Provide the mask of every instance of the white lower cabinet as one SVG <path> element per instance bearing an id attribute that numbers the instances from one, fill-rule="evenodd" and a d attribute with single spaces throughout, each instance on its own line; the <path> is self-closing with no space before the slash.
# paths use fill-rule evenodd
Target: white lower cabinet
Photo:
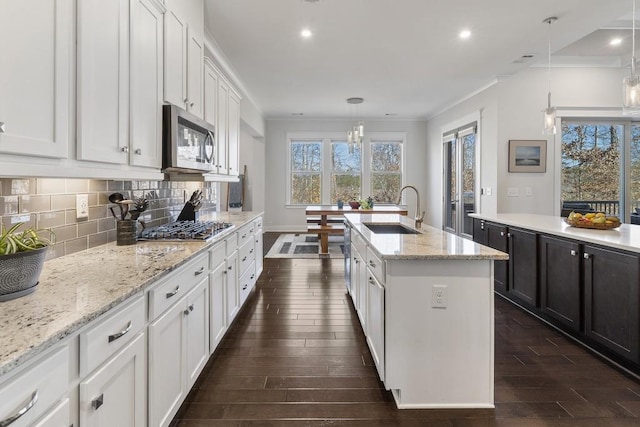
<path id="1" fill-rule="evenodd" d="M 238 312 L 240 307 L 238 287 L 238 252 L 234 251 L 231 255 L 227 256 L 226 264 L 225 277 L 226 310 L 227 316 L 227 325 L 231 324 Z"/>
<path id="2" fill-rule="evenodd" d="M 136 427 L 146 425 L 145 378 L 146 365 L 145 360 L 145 335 L 141 333 L 108 361 L 80 383 L 80 426 L 103 426 Z"/>
<path id="3" fill-rule="evenodd" d="M 41 419 L 34 424 L 33 427 L 64 427 L 71 426 L 72 422 L 70 414 L 70 403 L 69 398 L 66 398 L 55 407 L 46 415 Z"/>
<path id="4" fill-rule="evenodd" d="M 365 262 L 361 255 L 357 254 L 358 260 L 356 264 L 358 270 L 357 277 L 357 289 L 356 293 L 358 302 L 357 301 L 358 315 L 365 335 L 367 335 L 367 310 L 368 306 L 367 301 L 368 292 L 367 279 L 367 270 Z"/>
<path id="5" fill-rule="evenodd" d="M 385 293 L 385 288 L 376 278 L 374 274 L 367 268 L 367 340 L 372 356 L 380 377 L 384 382 L 385 374 L 384 368 L 385 354 L 385 331 L 384 327 L 385 317 L 385 307 L 384 303 Z"/>
<path id="6" fill-rule="evenodd" d="M 210 274 L 210 353 L 214 353 L 213 352 L 222 339 L 227 329 L 227 320 L 225 310 L 225 280 L 226 264 L 223 260 Z"/>
<path id="7" fill-rule="evenodd" d="M 208 286 L 208 278 L 202 281 L 189 293 L 151 323 L 148 328 L 149 342 L 149 422 L 150 426 L 168 426 L 189 390 L 193 382 L 206 363 L 209 353 Z"/>

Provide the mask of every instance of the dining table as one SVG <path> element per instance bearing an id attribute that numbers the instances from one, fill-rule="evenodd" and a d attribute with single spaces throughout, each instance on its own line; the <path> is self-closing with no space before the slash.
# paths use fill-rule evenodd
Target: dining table
<path id="1" fill-rule="evenodd" d="M 346 205 L 342 207 L 335 205 L 308 205 L 305 212 L 307 218 L 308 232 L 317 233 L 320 240 L 320 253 L 324 254 L 328 253 L 328 238 L 329 234 L 342 234 L 344 229 L 342 222 L 339 223 L 331 222 L 331 218 L 343 216 L 348 213 L 382 214 L 397 214 L 406 216 L 408 213 L 406 206 L 396 205 L 375 205 L 371 209 L 353 208 Z"/>

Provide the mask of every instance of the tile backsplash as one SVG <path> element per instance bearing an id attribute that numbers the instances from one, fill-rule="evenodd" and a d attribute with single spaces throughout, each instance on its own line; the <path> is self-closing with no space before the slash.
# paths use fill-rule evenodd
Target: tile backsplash
<path id="1" fill-rule="evenodd" d="M 51 229 L 55 235 L 55 245 L 49 256 L 53 258 L 72 253 L 115 241 L 116 237 L 116 229 L 115 220 L 108 207 L 115 206 L 115 212 L 119 213 L 118 207 L 109 202 L 108 195 L 114 192 L 120 192 L 126 198 L 146 197 L 149 201 L 149 208 L 138 218 L 149 226 L 159 225 L 176 219 L 185 203 L 195 190 L 202 190 L 205 196 L 200 212 L 204 213 L 216 211 L 218 198 L 218 184 L 214 183 L 161 181 L 126 181 L 79 179 L 21 178 L 0 178 L 0 219 L 5 227 L 9 227 L 18 222 L 23 222 L 30 227 Z M 88 194 L 88 218 L 76 219 L 76 194 Z"/>

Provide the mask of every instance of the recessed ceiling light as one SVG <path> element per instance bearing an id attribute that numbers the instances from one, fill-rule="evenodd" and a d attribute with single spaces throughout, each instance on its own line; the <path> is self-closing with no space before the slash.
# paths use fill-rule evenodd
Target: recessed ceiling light
<path id="1" fill-rule="evenodd" d="M 471 35 L 471 31 L 467 29 L 463 29 L 459 34 L 459 38 L 464 39 L 468 39 Z"/>
<path id="2" fill-rule="evenodd" d="M 610 43 L 611 46 L 617 46 L 621 44 L 622 43 L 622 39 L 620 38 L 615 38 L 611 40 Z"/>
<path id="3" fill-rule="evenodd" d="M 302 116 L 305 114 L 301 112 L 295 112 L 290 114 L 293 116 Z"/>
<path id="4" fill-rule="evenodd" d="M 312 35 L 311 29 L 305 28 L 300 33 L 303 38 L 310 38 Z"/>

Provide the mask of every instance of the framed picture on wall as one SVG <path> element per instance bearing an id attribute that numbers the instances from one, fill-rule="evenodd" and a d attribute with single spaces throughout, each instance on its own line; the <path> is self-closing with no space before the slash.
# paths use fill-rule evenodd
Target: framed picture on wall
<path id="1" fill-rule="evenodd" d="M 509 161 L 508 172 L 527 173 L 542 173 L 546 172 L 546 140 L 509 140 Z"/>

